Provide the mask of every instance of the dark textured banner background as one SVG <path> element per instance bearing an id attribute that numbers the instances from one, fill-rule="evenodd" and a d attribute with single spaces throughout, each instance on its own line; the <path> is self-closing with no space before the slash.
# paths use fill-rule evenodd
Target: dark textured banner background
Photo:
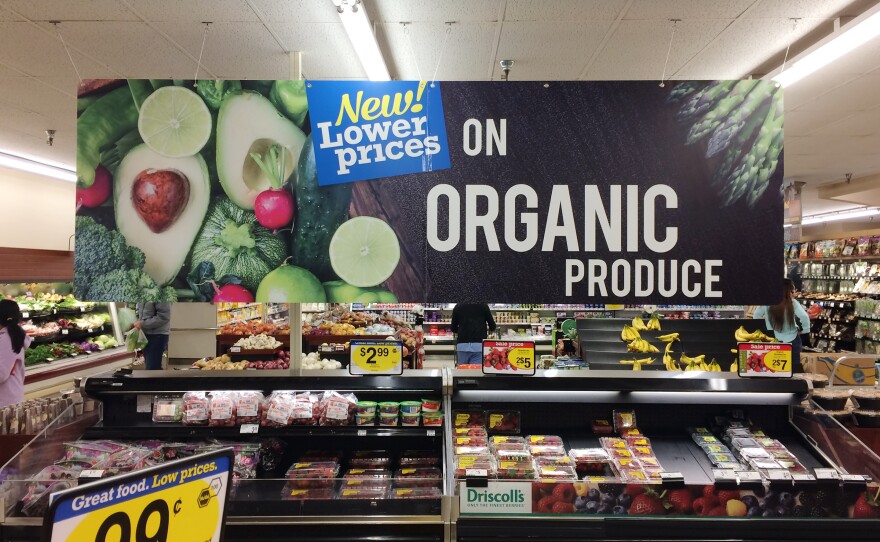
<path id="1" fill-rule="evenodd" d="M 685 144 L 689 126 L 675 120 L 678 108 L 666 102 L 669 91 L 652 82 L 516 82 L 453 82 L 441 84 L 451 157 L 451 169 L 380 181 L 383 195 L 396 194 L 400 214 L 390 222 L 406 241 L 409 258 L 423 257 L 423 265 L 412 260 L 413 276 L 426 275 L 424 299 L 440 302 L 588 302 L 762 304 L 778 302 L 782 262 L 782 202 L 779 189 L 783 175 L 781 158 L 766 190 L 751 208 L 744 198 L 726 207 L 718 190 L 710 182 L 718 158 L 706 159 L 706 144 Z M 596 183 L 605 197 L 609 184 L 639 184 L 641 194 L 653 184 L 669 184 L 678 194 L 678 209 L 663 211 L 664 198 L 658 198 L 657 237 L 662 240 L 666 226 L 678 226 L 679 240 L 674 249 L 659 256 L 640 243 L 640 252 L 609 253 L 603 240 L 597 240 L 597 253 L 567 252 L 563 239 L 557 239 L 555 252 L 541 252 L 541 233 L 537 248 L 522 254 L 506 248 L 503 239 L 503 208 L 496 223 L 501 252 L 488 252 L 482 234 L 478 252 L 465 252 L 463 234 L 457 249 L 446 253 L 433 250 L 426 242 L 426 197 L 429 189 L 440 182 L 458 187 L 464 212 L 464 186 L 485 183 L 497 189 L 502 206 L 504 190 L 517 183 L 529 184 L 538 191 L 540 229 L 542 233 L 552 184 L 568 184 L 574 206 L 579 242 L 583 247 L 583 185 Z M 718 286 L 724 298 L 675 296 L 625 297 L 587 298 L 582 294 L 565 297 L 565 260 L 569 258 L 590 259 L 662 260 L 723 259 Z M 507 120 L 507 156 L 468 156 L 463 150 L 463 125 L 468 118 Z M 444 205 L 439 216 L 446 217 Z"/>

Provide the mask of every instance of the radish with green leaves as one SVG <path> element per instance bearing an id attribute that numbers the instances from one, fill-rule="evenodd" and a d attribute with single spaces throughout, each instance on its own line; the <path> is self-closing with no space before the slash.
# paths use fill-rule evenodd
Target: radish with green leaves
<path id="1" fill-rule="evenodd" d="M 231 302 L 250 303 L 254 301 L 254 297 L 252 293 L 244 287 L 238 284 L 226 284 L 222 286 L 218 286 L 215 282 L 211 281 L 211 284 L 215 290 L 215 294 L 212 299 L 212 303 L 227 302 Z"/>
<path id="2" fill-rule="evenodd" d="M 269 179 L 271 184 L 271 188 L 260 193 L 255 200 L 254 211 L 259 224 L 274 231 L 282 228 L 290 224 L 294 216 L 294 200 L 292 195 L 289 191 L 282 188 L 285 182 L 285 159 L 287 152 L 279 144 L 272 144 L 262 156 L 258 153 L 251 153 L 251 157 Z"/>

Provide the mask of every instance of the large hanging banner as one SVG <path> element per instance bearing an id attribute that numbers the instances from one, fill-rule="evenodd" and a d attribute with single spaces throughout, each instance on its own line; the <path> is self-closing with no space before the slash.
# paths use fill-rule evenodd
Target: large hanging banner
<path id="1" fill-rule="evenodd" d="M 75 289 L 79 299 L 100 301 L 455 302 L 766 304 L 778 302 L 783 236 L 783 122 L 782 89 L 766 81 L 683 81 L 660 86 L 655 82 L 427 82 L 89 80 L 79 91 Z"/>

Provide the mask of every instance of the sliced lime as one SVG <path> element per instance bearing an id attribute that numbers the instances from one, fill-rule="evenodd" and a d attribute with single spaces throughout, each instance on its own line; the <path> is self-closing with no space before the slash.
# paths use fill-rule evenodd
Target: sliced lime
<path id="1" fill-rule="evenodd" d="M 348 284 L 359 287 L 371 287 L 382 283 L 390 277 L 399 263 L 400 255 L 400 244 L 394 231 L 386 222 L 374 217 L 361 216 L 350 219 L 338 227 L 331 240 L 329 247 L 329 254 L 331 265 L 335 273 Z"/>
<path id="2" fill-rule="evenodd" d="M 142 103 L 138 121 L 138 130 L 144 142 L 154 151 L 164 156 L 175 158 L 194 155 L 202 149 L 210 137 L 212 126 L 212 121 L 209 109 L 198 95 L 190 90 L 182 87 L 169 86 L 157 89 Z"/>

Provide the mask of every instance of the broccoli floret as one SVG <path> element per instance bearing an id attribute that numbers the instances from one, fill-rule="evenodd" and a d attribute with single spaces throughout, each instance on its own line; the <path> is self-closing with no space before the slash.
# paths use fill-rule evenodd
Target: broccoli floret
<path id="1" fill-rule="evenodd" d="M 76 249 L 74 253 L 74 281 L 78 291 L 89 289 L 88 284 L 96 277 L 119 269 L 142 269 L 145 263 L 145 257 L 142 251 L 136 247 L 129 247 L 126 243 L 125 238 L 119 232 L 109 230 L 90 217 L 82 216 L 76 216 Z"/>
<path id="2" fill-rule="evenodd" d="M 122 302 L 136 302 L 140 301 L 157 302 L 173 302 L 177 300 L 176 291 L 171 287 L 164 287 L 157 285 L 153 279 L 141 269 L 117 269 L 96 277 L 88 285 L 88 291 L 89 299 Z"/>

